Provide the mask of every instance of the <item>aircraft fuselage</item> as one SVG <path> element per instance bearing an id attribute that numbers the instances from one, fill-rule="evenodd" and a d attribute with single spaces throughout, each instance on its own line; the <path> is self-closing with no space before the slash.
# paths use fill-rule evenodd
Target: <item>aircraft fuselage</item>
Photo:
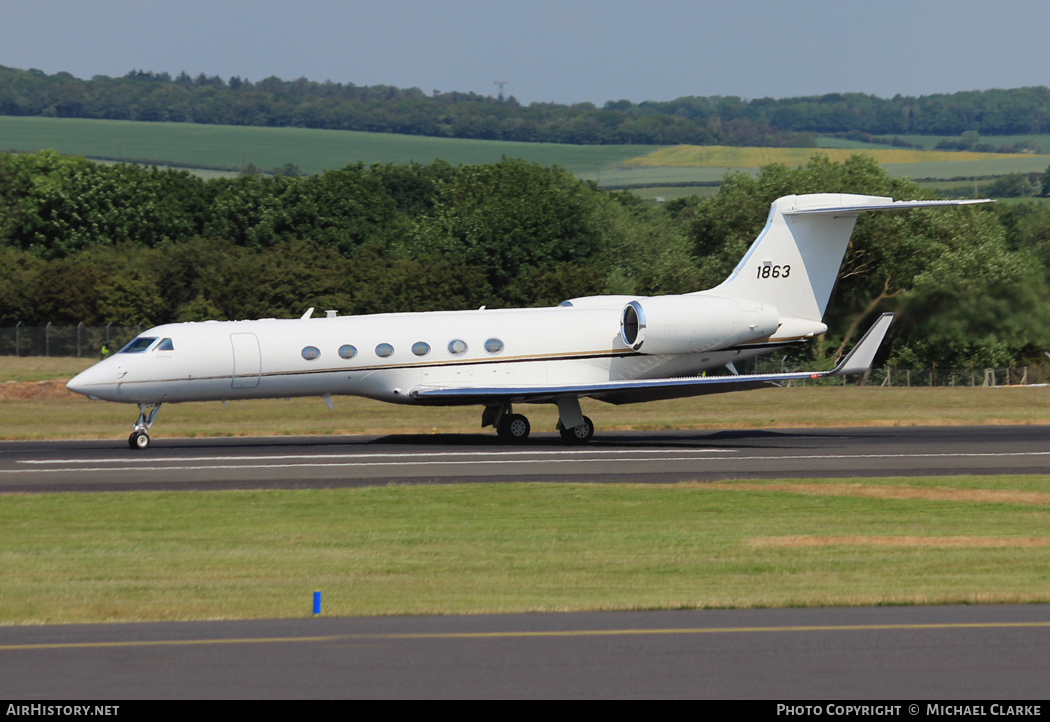
<path id="1" fill-rule="evenodd" d="M 91 397 L 117 402 L 150 403 L 330 395 L 357 395 L 395 403 L 439 403 L 413 398 L 411 390 L 420 386 L 538 386 L 691 375 L 763 353 L 769 348 L 705 349 L 689 354 L 657 355 L 635 352 L 620 338 L 621 305 L 604 308 L 568 307 L 391 314 L 315 318 L 166 324 L 141 333 L 141 349 L 124 349 L 72 379 L 68 387 Z"/>

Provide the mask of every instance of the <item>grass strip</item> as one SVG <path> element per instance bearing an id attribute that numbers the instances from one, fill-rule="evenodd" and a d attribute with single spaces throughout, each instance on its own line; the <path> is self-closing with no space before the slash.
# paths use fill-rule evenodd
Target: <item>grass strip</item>
<path id="1" fill-rule="evenodd" d="M 621 406 L 583 399 L 583 412 L 594 420 L 598 434 L 629 430 L 794 428 L 809 427 L 1022 424 L 1050 424 L 1050 387 L 970 388 L 898 388 L 825 386 L 768 389 Z M 334 411 L 330 411 L 319 398 L 308 397 L 288 400 L 271 400 L 170 404 L 163 406 L 152 430 L 154 438 L 246 436 L 465 433 L 491 433 L 480 426 L 481 407 L 416 407 L 390 404 L 353 397 L 333 397 Z M 138 413 L 134 405 L 92 401 L 67 392 L 60 384 L 39 383 L 24 387 L 20 398 L 4 398 L 4 384 L 0 384 L 0 440 L 122 438 L 128 434 Z M 534 433 L 555 431 L 557 408 L 550 404 L 515 406 L 530 419 Z"/>
<path id="2" fill-rule="evenodd" d="M 10 494 L 0 498 L 0 624 L 294 617 L 310 616 L 313 590 L 323 591 L 325 615 L 452 614 L 566 610 L 956 603 L 1050 602 L 1050 478 L 1043 476 L 981 477 L 977 476 L 660 485 L 492 484 L 381 487 L 327 490 Z"/>

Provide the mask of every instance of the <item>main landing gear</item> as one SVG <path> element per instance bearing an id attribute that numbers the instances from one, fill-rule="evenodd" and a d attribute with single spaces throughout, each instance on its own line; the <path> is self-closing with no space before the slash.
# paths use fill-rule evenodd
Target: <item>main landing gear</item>
<path id="1" fill-rule="evenodd" d="M 132 433 L 128 439 L 128 444 L 131 449 L 144 450 L 148 448 L 150 444 L 150 438 L 148 434 L 148 430 L 154 421 L 162 403 L 138 403 L 139 416 Z"/>
<path id="2" fill-rule="evenodd" d="M 519 443 L 527 440 L 532 427 L 524 415 L 513 413 L 511 403 L 500 405 L 491 405 L 486 407 L 482 419 L 482 426 L 494 426 L 498 436 L 505 443 Z M 587 417 L 582 415 L 578 398 L 558 399 L 559 417 L 557 428 L 563 441 L 569 444 L 580 444 L 588 442 L 594 435 L 594 423 Z"/>
<path id="3" fill-rule="evenodd" d="M 525 440 L 529 435 L 531 430 L 531 426 L 528 420 L 524 415 L 518 414 L 506 414 L 502 416 L 497 427 L 497 433 L 500 439 L 506 442 L 520 442 Z"/>
<path id="4" fill-rule="evenodd" d="M 589 417 L 583 416 L 583 423 L 568 429 L 564 428 L 560 420 L 558 426 L 561 437 L 566 443 L 573 444 L 582 444 L 588 442 L 593 437 L 594 431 L 593 423 Z"/>

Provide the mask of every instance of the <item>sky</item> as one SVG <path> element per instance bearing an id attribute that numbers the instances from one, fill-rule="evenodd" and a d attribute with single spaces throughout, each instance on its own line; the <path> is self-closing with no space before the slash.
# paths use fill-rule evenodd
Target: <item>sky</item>
<path id="1" fill-rule="evenodd" d="M 372 85 L 497 95 L 496 81 L 506 81 L 505 93 L 524 103 L 668 100 L 683 96 L 733 95 L 748 99 L 857 91 L 887 97 L 1050 84 L 1047 32 L 1050 27 L 1050 2 L 1043 0 L 456 0 L 0 0 L 0 65 L 53 73 L 65 71 L 81 78 L 125 75 L 129 70 L 233 76 L 257 81 L 269 76 Z"/>

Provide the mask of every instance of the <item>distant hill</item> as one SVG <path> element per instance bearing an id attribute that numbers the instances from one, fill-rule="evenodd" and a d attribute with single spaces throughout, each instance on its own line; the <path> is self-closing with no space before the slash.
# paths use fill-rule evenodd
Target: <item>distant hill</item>
<path id="1" fill-rule="evenodd" d="M 178 122 L 240 126 L 289 127 L 376 132 L 445 138 L 596 145 L 642 144 L 646 145 L 711 144 L 803 147 L 815 145 L 811 134 L 776 130 L 766 123 L 737 118 L 728 123 L 714 117 L 693 119 L 640 106 L 598 108 L 588 102 L 570 106 L 548 103 L 519 104 L 516 99 L 457 92 L 424 94 L 421 90 L 310 81 L 303 78 L 287 82 L 273 76 L 254 83 L 244 79 L 181 75 L 133 71 L 120 78 L 100 76 L 84 81 L 64 72 L 48 75 L 38 70 L 22 70 L 0 66 L 0 115 Z"/>
<path id="2" fill-rule="evenodd" d="M 85 81 L 64 72 L 53 74 L 0 66 L 0 115 L 182 122 L 207 124 L 351 130 L 447 138 L 596 145 L 717 145 L 774 147 L 815 147 L 815 135 L 838 134 L 893 145 L 908 145 L 895 135 L 1014 135 L 1050 133 L 1050 89 L 1042 87 L 972 91 L 914 97 L 897 95 L 889 100 L 859 93 L 838 93 L 781 99 L 763 98 L 748 100 L 733 96 L 688 96 L 665 102 L 609 101 L 601 109 L 588 102 L 571 105 L 544 103 L 520 104 L 516 99 L 457 92 L 425 94 L 421 89 L 268 78 L 255 82 L 243 78 L 133 71 L 118 79 L 100 75 Z M 953 147 L 957 150 L 1007 150 L 999 148 Z"/>

